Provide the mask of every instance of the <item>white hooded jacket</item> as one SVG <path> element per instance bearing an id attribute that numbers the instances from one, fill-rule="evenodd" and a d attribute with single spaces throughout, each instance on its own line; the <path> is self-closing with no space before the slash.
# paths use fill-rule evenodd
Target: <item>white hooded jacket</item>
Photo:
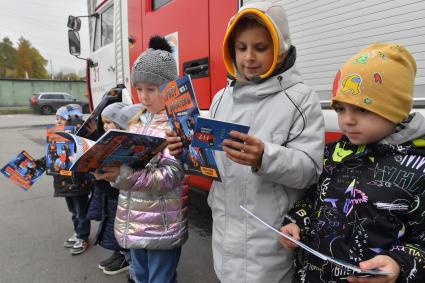
<path id="1" fill-rule="evenodd" d="M 259 83 L 241 80 L 232 81 L 229 86 L 217 93 L 210 109 L 210 116 L 215 119 L 249 125 L 250 129 L 249 134 L 260 138 L 265 145 L 261 168 L 258 172 L 253 172 L 250 167 L 237 164 L 226 157 L 224 152 L 215 152 L 218 168 L 223 179 L 222 183 L 214 182 L 209 195 L 209 204 L 212 210 L 213 222 L 213 244 L 214 268 L 222 283 L 241 282 L 273 283 L 292 281 L 293 265 L 292 252 L 285 249 L 279 244 L 277 235 L 243 212 L 239 206 L 242 205 L 276 228 L 280 228 L 283 217 L 292 206 L 303 194 L 303 189 L 317 181 L 322 169 L 324 142 L 324 123 L 319 101 L 314 91 L 302 83 L 300 74 L 295 65 L 282 73 L 273 75 Z M 261 2 L 245 6 L 244 9 L 251 8 L 258 9 L 273 21 L 273 17 L 286 17 L 280 5 Z M 230 74 L 229 66 L 234 66 L 234 62 L 225 62 Z M 279 45 L 284 46 L 281 41 L 285 37 L 280 36 Z M 279 53 L 287 50 L 279 47 Z M 276 24 L 276 29 L 282 28 Z"/>

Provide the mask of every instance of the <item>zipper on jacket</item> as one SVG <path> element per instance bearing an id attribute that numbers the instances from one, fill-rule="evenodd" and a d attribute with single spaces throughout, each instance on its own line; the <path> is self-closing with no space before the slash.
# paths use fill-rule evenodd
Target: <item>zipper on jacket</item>
<path id="1" fill-rule="evenodd" d="M 130 219 L 129 220 L 131 208 L 131 192 L 128 192 L 128 197 L 127 195 L 128 201 L 127 216 L 125 229 L 124 231 L 124 235 L 123 239 L 124 243 L 123 243 L 125 248 L 129 248 L 127 246 L 127 240 L 128 230 Z"/>
<path id="2" fill-rule="evenodd" d="M 132 197 L 131 198 L 132 192 L 130 191 L 128 191 L 128 197 L 127 195 L 128 201 L 127 216 L 125 229 L 124 231 L 124 235 L 123 239 L 124 243 L 124 247 L 127 248 L 127 242 L 128 228 L 130 220 L 129 218 L 130 218 L 131 207 Z M 152 124 L 153 120 L 153 118 L 144 125 L 143 124 L 139 117 L 139 122 L 141 126 L 143 129 L 141 133 L 142 134 L 146 134 L 149 125 L 150 126 Z"/>
<path id="3" fill-rule="evenodd" d="M 167 214 L 165 201 L 163 196 L 162 193 L 159 197 L 160 201 L 160 204 L 162 212 L 162 217 L 164 225 L 166 232 L 168 229 L 168 216 Z"/>

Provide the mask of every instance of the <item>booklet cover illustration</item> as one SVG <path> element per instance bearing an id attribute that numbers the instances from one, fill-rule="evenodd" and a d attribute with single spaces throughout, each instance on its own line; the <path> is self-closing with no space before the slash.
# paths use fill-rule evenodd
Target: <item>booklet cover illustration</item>
<path id="1" fill-rule="evenodd" d="M 252 212 L 244 207 L 245 206 L 240 205 L 240 207 L 243 211 L 251 216 L 271 230 L 272 230 L 282 236 L 299 246 L 299 247 L 316 256 L 325 261 L 328 261 L 343 268 L 350 270 L 355 273 L 352 275 L 359 276 L 366 276 L 385 275 L 389 275 L 393 273 L 384 271 L 377 269 L 361 269 L 360 267 L 345 261 L 328 256 L 317 251 L 302 242 L 295 239 L 289 235 L 281 232 L 261 219 Z"/>
<path id="2" fill-rule="evenodd" d="M 172 128 L 181 139 L 184 149 L 184 153 L 181 159 L 187 173 L 209 178 L 214 180 L 221 181 L 221 179 L 212 150 L 191 146 L 197 120 L 200 114 L 198 106 L 190 77 L 186 75 L 181 78 L 161 86 L 160 89 L 162 97 L 166 107 L 167 114 L 169 118 L 169 122 Z"/>
<path id="3" fill-rule="evenodd" d="M 23 189 L 27 190 L 40 178 L 44 171 L 43 171 L 42 167 L 35 162 L 34 158 L 25 151 L 22 151 L 13 159 L 1 169 L 1 173 L 10 180 L 17 185 Z"/>
<path id="4" fill-rule="evenodd" d="M 78 129 L 76 132 L 76 135 L 84 137 L 89 134 L 89 126 L 92 122 L 93 120 L 96 125 L 98 122 L 98 117 L 99 119 L 101 113 L 104 109 L 107 106 L 115 102 L 120 102 L 122 98 L 121 95 L 121 89 L 112 89 L 110 90 L 104 94 L 101 101 L 100 102 L 89 116 L 82 125 Z"/>
<path id="5" fill-rule="evenodd" d="M 108 131 L 96 141 L 94 141 L 71 134 L 63 132 L 56 133 L 68 139 L 75 145 L 75 150 L 72 158 L 73 164 L 70 170 L 84 173 L 94 171 L 101 168 L 107 164 L 115 162 L 118 164 L 124 163 L 134 168 L 143 168 L 155 155 L 166 147 L 166 140 L 162 138 L 127 132 L 113 129 Z"/>
<path id="6" fill-rule="evenodd" d="M 198 117 L 195 128 L 195 133 L 193 137 L 192 144 L 190 144 L 194 147 L 207 148 L 214 150 L 218 150 L 223 151 L 222 143 L 224 139 L 230 139 L 237 140 L 229 136 L 229 132 L 233 130 L 247 134 L 249 130 L 249 126 L 233 123 L 226 122 L 202 117 Z"/>
<path id="7" fill-rule="evenodd" d="M 72 163 L 71 156 L 74 151 L 74 144 L 68 140 L 54 133 L 60 131 L 71 133 L 75 132 L 75 126 L 52 125 L 48 125 L 46 131 L 47 142 L 46 145 L 46 175 L 59 175 L 70 176 L 73 174 L 70 170 Z"/>

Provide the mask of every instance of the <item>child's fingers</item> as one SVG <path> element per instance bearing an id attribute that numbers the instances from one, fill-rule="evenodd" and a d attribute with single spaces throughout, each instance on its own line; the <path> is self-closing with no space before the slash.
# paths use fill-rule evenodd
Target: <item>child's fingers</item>
<path id="1" fill-rule="evenodd" d="M 242 133 L 238 131 L 233 130 L 229 132 L 230 136 L 237 139 L 242 140 L 244 143 L 249 137 L 249 135 L 244 133 Z"/>
<path id="2" fill-rule="evenodd" d="M 181 149 L 177 149 L 175 150 L 169 150 L 170 154 L 175 157 L 181 156 L 180 155 L 182 151 Z"/>
<path id="3" fill-rule="evenodd" d="M 167 137 L 177 137 L 177 133 L 173 131 L 169 130 L 166 130 L 165 133 Z"/>
<path id="4" fill-rule="evenodd" d="M 281 227 L 280 231 L 285 234 L 290 236 L 296 240 L 299 240 L 300 238 L 300 231 L 299 227 L 295 224 L 292 223 Z M 295 248 L 299 246 L 297 245 L 288 239 L 282 236 L 280 236 L 281 243 L 286 247 L 290 249 L 294 249 Z"/>
<path id="5" fill-rule="evenodd" d="M 99 172 L 98 168 L 96 171 L 91 174 L 95 177 L 96 180 L 103 180 L 102 177 L 104 176 L 102 176 L 103 174 Z"/>
<path id="6" fill-rule="evenodd" d="M 288 240 L 284 237 L 283 236 L 279 236 L 279 241 L 281 244 L 283 246 L 288 249 L 293 249 L 297 247 L 292 243 L 292 242 Z"/>
<path id="7" fill-rule="evenodd" d="M 361 277 L 349 276 L 347 279 L 348 282 L 353 283 L 392 283 L 396 281 L 388 281 L 388 280 L 387 276 L 379 276 Z"/>
<path id="8" fill-rule="evenodd" d="M 224 152 L 226 152 L 228 158 L 233 161 L 240 164 L 249 166 L 252 165 L 249 158 L 248 154 L 245 153 L 234 149 L 232 147 L 226 146 L 225 146 L 223 142 L 223 148 Z"/>
<path id="9" fill-rule="evenodd" d="M 246 148 L 246 145 L 245 144 L 238 141 L 228 139 L 224 139 L 222 145 L 225 146 L 229 147 L 236 150 L 241 151 L 244 149 L 244 145 Z"/>
<path id="10" fill-rule="evenodd" d="M 176 142 L 172 141 L 174 142 L 168 144 L 167 147 L 169 151 L 172 156 L 179 156 L 182 151 L 183 146 L 182 142 Z M 178 137 L 176 138 L 167 138 L 167 143 L 168 141 L 168 139 L 181 139 Z"/>
<path id="11" fill-rule="evenodd" d="M 181 138 L 176 136 L 177 137 L 168 137 L 167 135 L 166 140 L 168 145 L 171 145 L 181 142 Z"/>

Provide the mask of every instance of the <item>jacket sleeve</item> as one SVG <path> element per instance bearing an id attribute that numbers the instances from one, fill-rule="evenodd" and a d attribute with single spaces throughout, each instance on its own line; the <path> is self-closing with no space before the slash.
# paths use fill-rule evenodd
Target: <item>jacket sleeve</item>
<path id="1" fill-rule="evenodd" d="M 282 224 L 282 226 L 292 223 L 296 224 L 301 230 L 301 233 L 304 234 L 310 230 L 311 218 L 314 214 L 315 205 L 318 198 L 318 191 L 319 189 L 317 185 L 312 185 L 305 193 L 304 197 L 296 202 L 293 207 L 288 212 L 284 217 Z"/>
<path id="2" fill-rule="evenodd" d="M 381 254 L 388 255 L 398 262 L 401 268 L 401 272 L 397 281 L 398 282 L 425 282 L 425 207 L 425 197 L 420 197 L 420 206 L 414 211 L 418 212 L 410 218 L 409 221 L 405 221 L 406 230 L 405 234 L 396 245 L 392 246 L 390 250 L 381 252 Z"/>
<path id="3" fill-rule="evenodd" d="M 323 164 L 324 138 L 324 121 L 319 101 L 316 94 L 310 90 L 309 94 L 299 95 L 303 97 L 300 102 L 296 102 L 302 113 L 302 116 L 298 110 L 294 110 L 293 125 L 289 131 L 287 141 L 284 145 L 265 142 L 265 144 L 261 167 L 256 173 L 273 182 L 281 184 L 287 187 L 301 189 L 306 188 L 317 181 L 321 173 Z"/>
<path id="4" fill-rule="evenodd" d="M 167 148 L 163 153 L 158 154 L 144 169 L 133 169 L 125 165 L 121 165 L 120 174 L 114 182 L 110 182 L 112 186 L 120 190 L 133 191 L 141 191 L 152 192 L 150 191 L 165 192 L 170 191 L 179 186 L 184 176 L 184 172 L 180 162 L 168 154 L 164 154 L 164 152 L 168 152 Z"/>

